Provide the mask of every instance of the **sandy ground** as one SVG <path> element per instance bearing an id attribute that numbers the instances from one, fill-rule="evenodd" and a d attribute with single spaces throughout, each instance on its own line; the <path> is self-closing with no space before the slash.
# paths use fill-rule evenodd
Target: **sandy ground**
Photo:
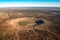
<path id="1" fill-rule="evenodd" d="M 25 26 L 21 27 L 18 23 L 21 21 L 30 20 L 32 20 L 33 22 L 34 18 L 29 19 L 31 18 L 16 18 L 18 19 L 13 19 L 5 21 L 5 23 L 4 24 L 8 26 L 12 26 L 10 27 L 14 30 L 17 29 L 17 31 L 29 30 L 33 28 L 32 26 L 32 28 L 27 26 Z"/>
<path id="2" fill-rule="evenodd" d="M 30 20 L 34 21 L 36 19 L 32 18 L 16 18 L 18 19 L 13 19 L 5 21 L 5 23 L 4 24 L 8 26 L 11 26 L 11 29 L 15 29 L 13 30 L 17 29 L 19 31 L 28 30 L 33 29 L 33 27 L 29 27 L 27 26 L 21 27 L 18 23 L 21 21 Z M 40 27 L 34 27 L 37 29 L 42 30 L 49 31 L 48 27 L 52 22 L 47 20 L 41 19 L 44 20 L 44 24 L 40 25 Z"/>

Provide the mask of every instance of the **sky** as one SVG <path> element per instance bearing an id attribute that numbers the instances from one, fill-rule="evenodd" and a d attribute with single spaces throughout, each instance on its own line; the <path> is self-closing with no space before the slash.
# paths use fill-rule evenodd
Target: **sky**
<path id="1" fill-rule="evenodd" d="M 60 7 L 60 0 L 0 0 L 0 7 Z"/>

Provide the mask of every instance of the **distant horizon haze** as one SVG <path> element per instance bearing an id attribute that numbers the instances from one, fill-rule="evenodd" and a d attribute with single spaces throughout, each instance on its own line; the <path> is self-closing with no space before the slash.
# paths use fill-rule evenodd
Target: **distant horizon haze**
<path id="1" fill-rule="evenodd" d="M 60 0 L 0 0 L 0 7 L 60 7 Z"/>

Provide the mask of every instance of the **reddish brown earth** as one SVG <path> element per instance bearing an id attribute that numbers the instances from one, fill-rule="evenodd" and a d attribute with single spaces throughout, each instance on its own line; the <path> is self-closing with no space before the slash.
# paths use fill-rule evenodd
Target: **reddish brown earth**
<path id="1" fill-rule="evenodd" d="M 32 27 L 26 26 L 20 26 L 18 23 L 21 21 L 30 20 L 35 21 L 35 18 L 17 18 L 15 19 L 9 19 L 5 21 L 2 25 L 6 27 L 7 29 L 4 30 L 6 31 L 2 31 L 2 32 L 4 39 L 2 40 L 56 40 L 55 34 L 49 30 L 48 26 L 53 22 L 47 20 L 41 19 L 44 20 L 44 24 L 41 24 L 43 25 L 33 27 L 32 25 Z"/>

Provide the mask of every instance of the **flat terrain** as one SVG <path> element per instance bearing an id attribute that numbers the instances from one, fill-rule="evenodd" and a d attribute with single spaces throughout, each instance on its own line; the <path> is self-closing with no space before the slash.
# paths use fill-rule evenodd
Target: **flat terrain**
<path id="1" fill-rule="evenodd" d="M 60 8 L 0 8 L 0 40 L 60 40 Z M 37 20 L 42 20 L 44 23 L 40 25 L 35 25 L 36 23 L 35 23 Z M 34 25 L 35 25 L 35 26 Z M 33 27 L 34 26 L 34 27 Z"/>

